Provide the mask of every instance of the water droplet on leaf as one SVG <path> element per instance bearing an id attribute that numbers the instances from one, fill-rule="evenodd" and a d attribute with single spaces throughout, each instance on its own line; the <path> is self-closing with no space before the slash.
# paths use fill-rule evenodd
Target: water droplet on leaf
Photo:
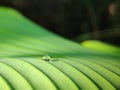
<path id="1" fill-rule="evenodd" d="M 48 55 L 46 55 L 41 58 L 46 61 L 50 61 L 51 59 L 52 58 Z"/>

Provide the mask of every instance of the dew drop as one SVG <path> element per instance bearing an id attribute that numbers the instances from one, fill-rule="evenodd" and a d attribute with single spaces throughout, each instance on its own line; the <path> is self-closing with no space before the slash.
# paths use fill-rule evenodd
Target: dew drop
<path id="1" fill-rule="evenodd" d="M 46 55 L 41 58 L 46 61 L 50 61 L 51 59 L 52 58 L 48 55 Z"/>

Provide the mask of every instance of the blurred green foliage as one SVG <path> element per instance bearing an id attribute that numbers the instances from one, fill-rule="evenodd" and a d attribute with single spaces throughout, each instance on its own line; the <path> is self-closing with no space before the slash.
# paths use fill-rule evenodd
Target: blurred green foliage
<path id="1" fill-rule="evenodd" d="M 32 19 L 32 20 L 45 27 L 52 31 L 61 35 L 68 38 L 74 38 L 79 35 L 86 33 L 88 33 L 97 31 L 101 31 L 105 29 L 111 29 L 116 28 L 119 24 L 119 19 L 120 13 L 119 15 L 120 9 L 119 10 L 120 2 L 119 0 L 33 0 L 35 1 L 27 0 L 2 0 L 1 2 L 0 0 L 0 5 L 13 7 L 17 9 L 23 13 L 26 16 Z M 99 37 L 102 36 L 102 33 L 99 33 L 95 35 Z M 114 36 L 115 40 L 118 39 L 119 36 Z M 113 4 L 113 8 L 112 6 Z M 110 33 L 106 33 L 108 34 Z M 109 36 L 111 35 L 107 35 Z M 110 41 L 109 39 L 108 41 Z M 114 12 L 116 13 L 113 13 Z M 112 13 L 114 14 L 111 14 Z M 114 34 L 114 31 L 113 32 Z"/>

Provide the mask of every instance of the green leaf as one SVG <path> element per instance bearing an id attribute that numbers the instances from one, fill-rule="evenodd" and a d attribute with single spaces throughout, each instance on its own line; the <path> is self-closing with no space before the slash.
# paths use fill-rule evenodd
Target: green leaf
<path id="1" fill-rule="evenodd" d="M 116 46 L 110 45 L 109 44 L 98 41 L 94 40 L 89 40 L 84 42 L 83 41 L 82 45 L 89 48 L 97 50 L 103 52 L 110 53 L 108 54 L 120 55 L 120 48 Z"/>
<path id="2" fill-rule="evenodd" d="M 97 90 L 101 89 L 106 90 L 113 90 L 120 89 L 120 57 L 119 53 L 115 53 L 114 51 L 120 51 L 112 46 L 112 51 L 111 47 L 102 45 L 101 51 L 97 50 L 90 49 L 72 41 L 68 40 L 48 31 L 48 30 L 34 23 L 23 16 L 20 13 L 13 9 L 4 7 L 0 7 L 0 90 L 78 90 L 82 89 L 83 90 Z M 106 48 L 107 52 L 103 51 L 103 47 Z M 99 46 L 101 46 L 100 43 Z M 109 51 L 111 52 L 110 54 Z"/>

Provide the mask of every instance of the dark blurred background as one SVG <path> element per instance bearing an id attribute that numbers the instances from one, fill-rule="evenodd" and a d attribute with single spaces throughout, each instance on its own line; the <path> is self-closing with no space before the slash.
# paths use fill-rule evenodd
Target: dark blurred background
<path id="1" fill-rule="evenodd" d="M 115 45 L 119 45 L 120 46 L 120 5 L 120 0 L 0 0 L 0 6 L 5 6 L 12 7 L 16 9 L 22 13 L 22 14 L 38 24 L 48 29 L 53 32 L 58 34 L 66 38 L 71 39 L 76 41 L 81 42 L 85 40 L 92 39 L 98 39 Z"/>

